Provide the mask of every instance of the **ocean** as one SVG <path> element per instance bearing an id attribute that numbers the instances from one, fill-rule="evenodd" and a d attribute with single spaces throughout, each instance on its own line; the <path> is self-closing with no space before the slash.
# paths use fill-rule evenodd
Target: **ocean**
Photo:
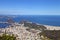
<path id="1" fill-rule="evenodd" d="M 3 16 L 0 16 L 0 22 L 6 22 L 8 19 L 8 18 L 12 18 L 12 20 L 16 22 L 20 22 L 22 20 L 31 21 L 29 22 L 37 23 L 45 25 L 56 26 L 60 26 L 60 16 L 58 15 L 13 15 L 5 16 L 7 15 Z M 2 24 L 0 23 L 0 27 L 4 27 L 3 28 L 8 26 L 8 24 Z"/>

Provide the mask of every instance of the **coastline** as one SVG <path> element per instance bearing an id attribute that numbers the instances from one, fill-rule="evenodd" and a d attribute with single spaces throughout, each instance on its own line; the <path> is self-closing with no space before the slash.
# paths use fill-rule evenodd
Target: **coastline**
<path id="1" fill-rule="evenodd" d="M 55 26 L 47 25 L 36 23 L 38 25 L 42 25 L 46 27 L 48 31 L 49 30 L 60 30 L 60 26 Z M 29 23 L 34 23 L 32 22 L 26 22 Z"/>
<path id="2" fill-rule="evenodd" d="M 44 25 L 47 29 L 48 30 L 60 30 L 60 26 L 54 26 Z"/>
<path id="3" fill-rule="evenodd" d="M 55 26 L 47 25 L 35 23 L 38 25 L 42 25 L 46 27 L 48 31 L 49 30 L 60 30 L 60 26 Z"/>
<path id="4" fill-rule="evenodd" d="M 48 31 L 49 30 L 60 30 L 60 26 L 57 26 L 47 25 L 35 23 L 38 25 L 42 25 L 46 27 Z"/>
<path id="5" fill-rule="evenodd" d="M 49 25 L 42 25 L 42 24 L 33 24 L 34 25 L 36 26 L 36 25 L 40 25 L 39 27 L 37 26 L 38 28 L 36 29 L 33 27 L 33 28 L 30 28 L 28 26 L 25 27 L 23 22 L 23 24 L 15 23 L 6 28 L 2 28 L 0 30 L 1 33 L 0 33 L 2 35 L 3 33 L 7 33 L 8 35 L 11 35 L 14 34 L 15 37 L 16 37 L 17 40 L 20 40 L 21 39 L 21 40 L 31 40 L 32 39 L 32 40 L 35 40 L 36 39 L 36 40 L 42 40 L 41 37 L 44 38 L 44 37 L 42 37 L 43 35 L 40 34 L 41 32 L 44 32 L 41 29 L 45 29 L 46 26 L 46 30 L 45 30 L 47 33 L 51 31 L 57 30 L 60 31 L 60 27 L 59 26 L 49 26 Z M 29 23 L 32 23 L 32 22 L 27 22 L 28 23 L 27 26 Z M 39 35 L 41 35 L 40 37 Z M 40 28 L 40 30 L 39 29 Z M 31 24 L 32 25 L 32 24 Z M 48 31 L 47 31 L 48 30 Z"/>
<path id="6" fill-rule="evenodd" d="M 55 26 L 47 25 L 36 23 L 38 25 L 42 25 L 46 27 L 48 31 L 49 30 L 60 30 L 60 26 Z M 29 22 L 27 23 L 31 23 L 33 22 Z"/>

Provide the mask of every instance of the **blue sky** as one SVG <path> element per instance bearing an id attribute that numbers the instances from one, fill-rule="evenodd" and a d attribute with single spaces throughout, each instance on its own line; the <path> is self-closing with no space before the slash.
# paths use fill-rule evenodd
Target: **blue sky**
<path id="1" fill-rule="evenodd" d="M 60 15 L 60 0 L 0 0 L 0 15 Z"/>

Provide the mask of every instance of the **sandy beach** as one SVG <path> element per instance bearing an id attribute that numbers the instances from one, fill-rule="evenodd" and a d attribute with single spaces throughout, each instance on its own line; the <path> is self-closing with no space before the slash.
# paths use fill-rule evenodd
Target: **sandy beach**
<path id="1" fill-rule="evenodd" d="M 48 30 L 60 30 L 60 26 L 54 26 L 44 25 L 47 29 Z"/>

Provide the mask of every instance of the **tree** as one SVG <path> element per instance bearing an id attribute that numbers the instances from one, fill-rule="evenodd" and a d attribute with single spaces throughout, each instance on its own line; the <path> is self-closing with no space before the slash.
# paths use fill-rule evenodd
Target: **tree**
<path id="1" fill-rule="evenodd" d="M 0 40 L 16 40 L 16 36 L 15 38 L 12 34 L 12 36 L 6 34 L 2 34 L 4 35 L 0 36 Z"/>

